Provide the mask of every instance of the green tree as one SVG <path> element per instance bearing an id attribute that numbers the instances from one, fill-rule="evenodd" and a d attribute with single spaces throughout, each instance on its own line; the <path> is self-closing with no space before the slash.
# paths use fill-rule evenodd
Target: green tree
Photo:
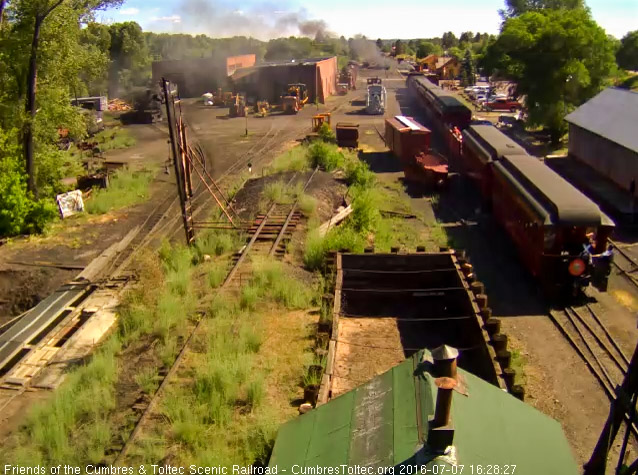
<path id="1" fill-rule="evenodd" d="M 38 59 L 41 37 L 45 23 L 58 10 L 65 9 L 76 17 L 80 17 L 107 6 L 121 3 L 121 0 L 16 0 L 10 3 L 13 27 L 13 32 L 20 35 L 21 39 L 29 41 L 30 45 L 27 56 L 28 60 L 27 72 L 24 78 L 24 107 L 25 117 L 22 127 L 22 139 L 28 190 L 37 196 L 38 192 L 36 185 L 34 153 L 34 125 L 37 107 L 36 100 L 36 89 L 38 73 Z"/>
<path id="2" fill-rule="evenodd" d="M 428 41 L 420 40 L 417 44 L 416 50 L 416 54 L 418 58 L 424 58 L 431 54 L 440 54 L 441 50 L 440 46 Z"/>
<path id="3" fill-rule="evenodd" d="M 395 55 L 398 55 L 405 54 L 406 45 L 399 39 L 394 43 L 395 51 Z"/>
<path id="4" fill-rule="evenodd" d="M 472 31 L 462 32 L 459 38 L 459 43 L 471 43 L 474 37 L 473 33 L 471 32 Z"/>
<path id="5" fill-rule="evenodd" d="M 119 95 L 122 88 L 129 89 L 134 86 L 145 85 L 150 77 L 150 54 L 140 25 L 135 22 L 125 22 L 110 25 L 109 30 L 111 36 L 109 51 L 110 60 L 109 75 L 109 95 L 115 97 Z"/>
<path id="6" fill-rule="evenodd" d="M 461 73 L 463 84 L 463 86 L 469 86 L 475 84 L 475 74 L 476 70 L 471 50 L 469 48 L 465 50 L 465 54 L 461 64 Z"/>
<path id="7" fill-rule="evenodd" d="M 383 41 L 379 38 L 376 41 L 376 45 L 379 50 L 381 50 L 382 49 L 384 45 Z"/>
<path id="8" fill-rule="evenodd" d="M 506 8 L 502 10 L 499 10 L 500 15 L 505 19 L 519 16 L 528 12 L 548 10 L 555 10 L 564 9 L 568 10 L 585 9 L 585 5 L 584 0 L 505 0 Z"/>
<path id="9" fill-rule="evenodd" d="M 621 68 L 629 70 L 638 70 L 638 30 L 627 33 L 621 40 L 619 50 L 618 48 L 616 55 L 617 63 Z"/>
<path id="10" fill-rule="evenodd" d="M 442 35 L 441 43 L 443 48 L 447 49 L 458 46 L 459 42 L 453 32 L 447 32 Z"/>
<path id="11" fill-rule="evenodd" d="M 276 60 L 297 59 L 307 57 L 311 55 L 312 47 L 312 40 L 304 37 L 302 38 L 291 37 L 289 38 L 281 38 L 272 40 L 268 42 L 265 55 L 265 59 L 269 61 Z"/>
<path id="12" fill-rule="evenodd" d="M 558 141 L 565 130 L 564 115 L 596 94 L 604 85 L 606 79 L 615 66 L 613 47 L 605 32 L 591 17 L 586 9 L 574 10 L 548 10 L 541 12 L 529 12 L 505 21 L 500 36 L 489 46 L 483 64 L 488 72 L 496 71 L 517 83 L 518 93 L 526 95 L 526 103 L 529 113 L 529 122 L 534 125 L 545 125 L 549 130 L 554 142 Z"/>

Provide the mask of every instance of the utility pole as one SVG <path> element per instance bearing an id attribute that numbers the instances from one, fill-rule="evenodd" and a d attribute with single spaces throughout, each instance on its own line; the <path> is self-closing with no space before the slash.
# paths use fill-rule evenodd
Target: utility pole
<path id="1" fill-rule="evenodd" d="M 187 205 L 187 192 L 184 166 L 180 150 L 180 146 L 176 129 L 177 124 L 175 118 L 174 99 L 171 93 L 169 85 L 169 81 L 163 78 L 162 83 L 166 106 L 168 128 L 173 158 L 177 188 L 180 201 L 181 210 L 187 245 L 191 245 L 194 239 L 194 230 L 192 224 L 192 220 L 188 212 Z"/>

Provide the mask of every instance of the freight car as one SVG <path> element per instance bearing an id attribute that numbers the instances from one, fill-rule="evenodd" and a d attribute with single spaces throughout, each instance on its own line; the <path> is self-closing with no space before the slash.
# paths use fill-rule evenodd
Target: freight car
<path id="1" fill-rule="evenodd" d="M 610 261 L 599 256 L 605 249 L 615 224 L 593 202 L 537 158 L 530 156 L 518 145 L 493 126 L 477 125 L 464 130 L 462 158 L 464 172 L 476 182 L 485 200 L 491 204 L 494 216 L 515 244 L 522 262 L 532 275 L 539 280 L 544 291 L 550 297 L 574 295 L 592 282 L 601 290 L 606 290 Z M 585 247 L 591 243 L 593 248 L 590 253 L 585 252 Z"/>
<path id="2" fill-rule="evenodd" d="M 455 127 L 461 130 L 465 129 L 471 122 L 472 112 L 455 97 L 442 89 L 424 76 L 420 75 L 409 75 L 406 81 L 408 88 L 415 97 L 435 127 L 440 133 L 445 134 Z"/>
<path id="3" fill-rule="evenodd" d="M 385 141 L 387 146 L 400 161 L 404 170 L 406 180 L 423 184 L 429 187 L 443 188 L 447 183 L 448 175 L 448 165 L 446 159 L 430 150 L 430 141 L 431 131 L 420 124 L 410 117 L 397 116 L 385 120 Z"/>

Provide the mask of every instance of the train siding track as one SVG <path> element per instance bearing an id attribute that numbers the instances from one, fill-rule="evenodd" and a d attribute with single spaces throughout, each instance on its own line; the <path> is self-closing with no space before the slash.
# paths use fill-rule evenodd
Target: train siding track
<path id="1" fill-rule="evenodd" d="M 616 388 L 621 385 L 629 366 L 629 360 L 595 311 L 591 304 L 587 304 L 576 306 L 569 306 L 559 309 L 550 309 L 549 316 L 586 365 L 605 393 L 611 401 L 616 401 Z M 638 427 L 633 423 L 631 429 L 633 434 L 638 437 Z M 625 419 L 629 422 L 629 414 Z"/>
<path id="2" fill-rule="evenodd" d="M 265 215 L 259 215 L 251 228 L 251 236 L 246 245 L 236 259 L 221 288 L 238 288 L 241 284 L 241 274 L 248 271 L 246 259 L 247 255 L 282 256 L 286 253 L 281 247 L 285 239 L 289 238 L 300 218 L 296 210 L 298 204 L 296 200 L 292 205 L 281 205 L 273 202 Z M 202 318 L 195 325 L 186 339 L 180 351 L 172 365 L 165 374 L 156 392 L 141 410 L 138 403 L 138 409 L 142 411 L 131 433 L 113 463 L 115 465 L 122 463 L 137 437 L 142 430 L 145 423 L 151 415 L 163 393 L 173 377 L 177 372 L 191 342 L 206 318 Z M 305 183 L 303 190 L 305 191 L 318 170 L 316 167 Z M 288 185 L 292 184 L 299 174 L 295 173 L 289 181 Z"/>
<path id="3" fill-rule="evenodd" d="M 615 253 L 612 263 L 619 273 L 626 277 L 627 280 L 637 287 L 638 287 L 638 262 L 630 255 L 617 243 L 609 239 L 609 243 L 613 246 Z"/>

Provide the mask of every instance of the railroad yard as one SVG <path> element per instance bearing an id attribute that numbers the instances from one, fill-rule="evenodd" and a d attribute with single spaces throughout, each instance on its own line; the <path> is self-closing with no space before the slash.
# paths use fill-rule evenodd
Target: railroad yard
<path id="1" fill-rule="evenodd" d="M 458 366 L 509 392 L 560 423 L 579 467 L 590 458 L 636 345 L 638 302 L 638 241 L 631 226 L 618 225 L 614 237 L 615 257 L 606 293 L 589 286 L 579 300 L 566 307 L 552 306 L 518 257 L 517 249 L 490 213 L 481 208 L 481 197 L 453 156 L 449 158 L 449 182 L 444 190 L 434 192 L 405 181 L 403 168 L 384 143 L 385 119 L 405 115 L 431 129 L 433 149 L 448 157 L 445 141 L 406 84 L 406 76 L 394 61 L 390 70 L 360 68 L 355 90 L 326 98 L 325 104 L 308 104 L 297 113 L 229 118 L 227 108 L 205 106 L 199 98 L 178 101 L 190 145 L 205 161 L 193 176 L 193 196 L 189 204 L 196 237 L 191 251 L 186 247 L 166 122 L 125 126 L 138 143 L 122 151 L 105 152 L 109 160 L 121 161 L 134 170 L 151 170 L 154 176 L 147 201 L 103 214 L 82 214 L 64 222 L 46 236 L 13 240 L 0 247 L 0 307 L 1 312 L 0 433 L 2 449 L 16 462 L 36 452 L 41 460 L 63 459 L 106 464 L 266 464 L 278 426 L 296 417 L 311 388 L 321 405 L 387 371 L 425 347 L 431 350 L 445 343 L 460 350 Z M 343 158 L 368 164 L 377 198 L 377 225 L 355 238 L 334 219 L 368 193 L 343 164 L 329 169 L 305 155 L 313 146 L 299 144 L 311 131 L 312 117 L 329 112 L 331 127 L 342 122 L 358 123 L 359 150 Z M 387 93 L 384 115 L 365 114 L 366 79 L 379 76 Z M 334 248 L 315 259 L 309 249 L 320 231 L 334 240 Z M 92 429 L 78 423 L 73 405 L 91 415 Z M 48 427 L 62 413 L 65 421 L 46 444 Z M 500 114 L 473 111 L 475 116 L 496 123 Z M 619 437 L 610 451 L 618 455 L 622 442 Z M 75 431 L 71 446 L 62 434 Z M 355 210 L 348 219 L 366 220 Z M 507 134 L 520 141 L 515 130 Z"/>

